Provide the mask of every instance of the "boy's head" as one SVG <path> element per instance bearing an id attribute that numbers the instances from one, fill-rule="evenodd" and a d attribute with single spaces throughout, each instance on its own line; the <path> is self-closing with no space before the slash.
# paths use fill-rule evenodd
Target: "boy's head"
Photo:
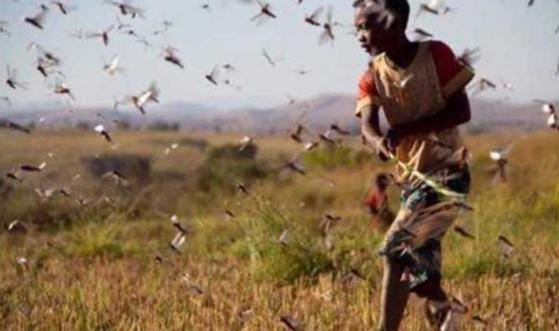
<path id="1" fill-rule="evenodd" d="M 356 0 L 353 4 L 355 8 L 355 13 L 354 22 L 357 29 L 357 37 L 359 42 L 366 52 L 374 55 L 380 53 L 393 49 L 398 41 L 405 37 L 405 33 L 410 15 L 410 7 L 407 0 Z"/>
<path id="2" fill-rule="evenodd" d="M 390 180 L 389 176 L 385 173 L 379 173 L 375 178 L 373 182 L 374 182 L 374 186 L 378 189 L 382 191 L 387 190 L 385 189 L 389 186 Z"/>

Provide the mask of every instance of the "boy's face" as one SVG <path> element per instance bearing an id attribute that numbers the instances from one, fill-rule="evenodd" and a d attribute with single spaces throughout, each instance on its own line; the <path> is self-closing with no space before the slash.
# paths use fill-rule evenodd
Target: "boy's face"
<path id="1" fill-rule="evenodd" d="M 400 30 L 398 17 L 394 20 L 388 29 L 385 26 L 384 22 L 378 22 L 377 18 L 379 17 L 377 13 L 372 13 L 365 8 L 360 7 L 356 9 L 354 20 L 354 23 L 357 30 L 357 39 L 363 49 L 368 53 L 372 55 L 380 54 L 381 53 L 394 48 L 395 42 L 399 36 Z"/>

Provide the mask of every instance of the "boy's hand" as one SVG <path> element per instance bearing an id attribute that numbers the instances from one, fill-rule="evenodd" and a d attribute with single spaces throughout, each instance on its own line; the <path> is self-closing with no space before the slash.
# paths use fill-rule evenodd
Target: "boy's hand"
<path id="1" fill-rule="evenodd" d="M 382 162 L 386 162 L 390 157 L 389 157 L 394 151 L 393 147 L 392 149 L 387 138 L 383 137 L 377 141 L 376 147 L 376 151 L 377 155 L 380 159 Z"/>
<path id="2" fill-rule="evenodd" d="M 397 127 L 390 127 L 387 132 L 384 139 L 386 139 L 387 143 L 390 148 L 390 149 L 395 150 L 398 146 L 404 137 L 404 131 Z"/>

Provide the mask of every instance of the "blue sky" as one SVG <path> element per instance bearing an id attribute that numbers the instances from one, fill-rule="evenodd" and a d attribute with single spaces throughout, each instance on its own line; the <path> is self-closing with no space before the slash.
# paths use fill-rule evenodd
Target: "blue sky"
<path id="1" fill-rule="evenodd" d="M 25 49 L 30 42 L 37 42 L 63 59 L 62 69 L 77 99 L 76 106 L 110 106 L 117 97 L 142 91 L 153 81 L 157 81 L 162 89 L 161 102 L 178 101 L 204 103 L 222 108 L 234 108 L 242 106 L 267 107 L 287 102 L 287 94 L 300 100 L 326 93 L 355 93 L 358 77 L 365 68 L 368 60 L 346 28 L 340 27 L 336 30 L 337 38 L 333 45 L 318 46 L 319 29 L 302 23 L 304 16 L 320 6 L 333 5 L 335 20 L 347 24 L 352 22 L 351 0 L 305 0 L 301 6 L 294 0 L 269 0 L 279 18 L 259 26 L 249 20 L 259 10 L 256 4 L 244 4 L 236 0 L 137 0 L 132 3 L 146 9 L 146 20 L 122 18 L 140 33 L 147 35 L 158 28 L 164 19 L 174 21 L 174 26 L 163 36 L 148 37 L 155 47 L 149 50 L 122 33 L 112 32 L 110 45 L 105 48 L 99 40 L 80 40 L 68 37 L 75 29 L 96 30 L 109 26 L 115 21 L 117 10 L 99 0 L 85 0 L 68 2 L 78 8 L 65 17 L 53 10 L 47 18 L 43 32 L 19 21 L 23 15 L 33 15 L 40 2 L 1 0 L 0 20 L 9 21 L 11 37 L 0 34 L 0 67 L 5 68 L 6 64 L 18 69 L 20 79 L 29 85 L 29 91 L 11 91 L 5 84 L 0 89 L 0 96 L 9 96 L 16 105 L 38 104 L 60 100 L 34 68 L 36 53 Z M 448 0 L 447 4 L 457 11 L 440 17 L 430 15 L 414 16 L 419 1 L 411 1 L 413 10 L 410 28 L 421 27 L 447 43 L 458 53 L 467 47 L 480 47 L 482 58 L 476 65 L 478 77 L 485 77 L 499 83 L 503 80 L 514 84 L 514 91 L 486 92 L 485 98 L 509 98 L 516 102 L 528 102 L 533 98 L 557 98 L 559 94 L 559 77 L 554 75 L 559 59 L 559 34 L 553 34 L 559 23 L 559 2 L 554 0 L 537 0 L 534 6 L 528 9 L 526 0 Z M 217 64 L 232 63 L 239 70 L 228 77 L 243 88 L 241 92 L 226 86 L 214 87 L 203 78 Z M 186 67 L 182 72 L 159 57 L 162 47 L 169 44 L 178 48 Z M 111 77 L 102 71 L 103 62 L 116 54 L 120 56 L 127 71 L 125 75 Z M 270 67 L 260 53 L 264 46 L 275 56 L 283 58 L 276 68 Z M 299 68 L 311 71 L 306 77 L 295 74 Z M 209 13 L 199 7 L 208 2 L 212 8 Z M 7 74 L 1 69 L 0 78 L 4 81 Z"/>

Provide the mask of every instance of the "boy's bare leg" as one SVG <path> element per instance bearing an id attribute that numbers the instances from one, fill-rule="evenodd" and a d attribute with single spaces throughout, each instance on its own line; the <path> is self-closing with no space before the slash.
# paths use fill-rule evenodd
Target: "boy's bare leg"
<path id="1" fill-rule="evenodd" d="M 395 331 L 399 329 L 409 297 L 410 291 L 407 283 L 402 282 L 401 278 L 404 270 L 403 266 L 397 261 L 386 258 L 385 261 L 383 283 L 381 297 L 381 318 L 379 326 L 379 331 Z M 430 325 L 436 330 L 440 330 L 449 311 L 448 298 L 446 293 L 442 287 L 440 281 L 434 280 L 428 280 L 413 290 L 420 297 L 426 299 L 426 314 Z"/>
<path id="2" fill-rule="evenodd" d="M 378 331 L 398 331 L 408 300 L 410 291 L 406 283 L 402 282 L 401 279 L 404 269 L 402 265 L 393 259 L 385 258 L 384 267 L 384 273 L 381 296 L 381 318 Z"/>
<path id="3" fill-rule="evenodd" d="M 425 306 L 425 311 L 428 322 L 434 330 L 439 330 L 443 324 L 450 308 L 448 302 L 448 298 L 439 281 L 432 281 L 430 280 L 420 285 L 414 292 L 419 296 L 426 299 Z"/>

